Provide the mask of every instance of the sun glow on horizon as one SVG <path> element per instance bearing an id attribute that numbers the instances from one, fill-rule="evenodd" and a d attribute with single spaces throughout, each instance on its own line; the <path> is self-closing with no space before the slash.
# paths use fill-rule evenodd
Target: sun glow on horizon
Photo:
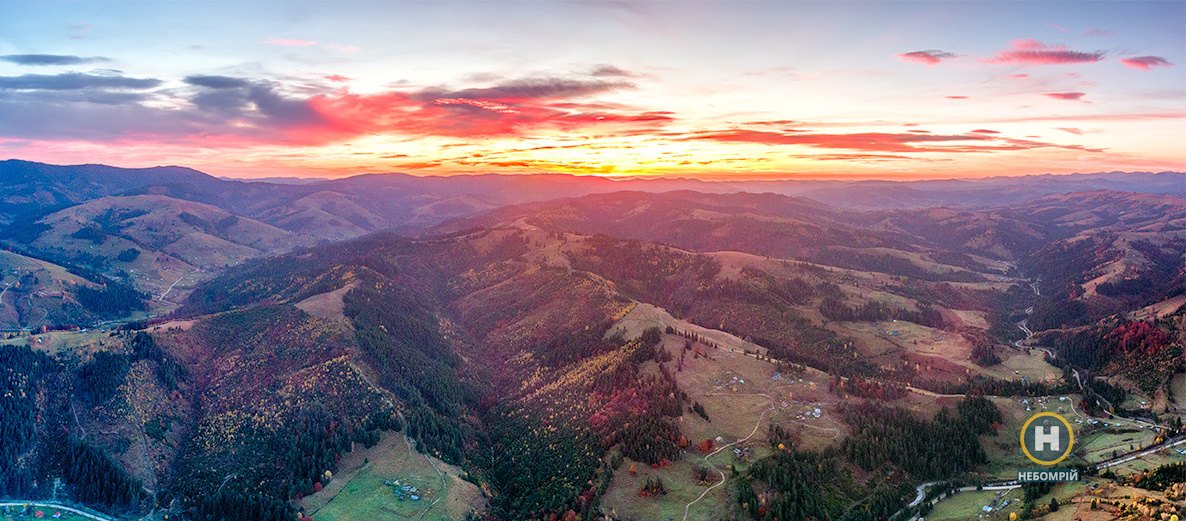
<path id="1" fill-rule="evenodd" d="M 83 13 L 94 20 L 85 36 L 66 31 L 79 21 L 41 4 L 16 4 L 0 25 L 7 39 L 0 65 L 0 155 L 54 163 L 107 163 L 128 166 L 179 164 L 227 177 L 334 177 L 373 172 L 404 172 L 416 175 L 553 172 L 610 176 L 678 176 L 708 178 L 945 178 L 1121 170 L 1184 170 L 1186 133 L 1186 4 L 1167 2 L 1095 2 L 1067 12 L 1065 3 L 938 2 L 880 2 L 853 4 L 795 1 L 775 3 L 706 2 L 675 14 L 647 1 L 619 6 L 563 2 L 490 5 L 477 2 L 247 4 L 235 16 L 222 4 L 146 4 L 134 11 L 120 2 Z M 190 23 L 146 45 L 133 26 L 166 26 L 179 19 Z M 281 6 L 301 16 L 286 21 L 272 17 Z M 510 15 L 516 24 L 492 26 L 485 21 Z"/>

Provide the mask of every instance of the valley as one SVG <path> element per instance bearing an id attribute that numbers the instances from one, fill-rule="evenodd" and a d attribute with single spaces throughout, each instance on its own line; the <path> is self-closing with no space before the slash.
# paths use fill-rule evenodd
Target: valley
<path id="1" fill-rule="evenodd" d="M 324 188 L 377 181 L 359 178 L 310 188 L 251 186 L 257 194 L 288 194 L 293 204 L 201 201 L 199 185 L 101 191 L 71 206 L 10 214 L 4 242 L 0 319 L 4 324 L 5 424 L 29 434 L 6 442 L 0 493 L 32 500 L 54 495 L 44 484 L 63 479 L 62 494 L 118 518 L 278 521 L 375 519 L 822 519 L 967 519 L 994 500 L 1012 505 L 984 515 L 996 520 L 1021 511 L 1036 518 L 1052 496 L 1088 515 L 1091 499 L 1176 501 L 1156 490 L 1131 487 L 1149 473 L 1175 473 L 1182 428 L 1186 202 L 1180 196 L 1110 192 L 1059 194 L 991 207 L 856 209 L 776 194 L 609 191 L 548 200 L 475 204 L 472 215 L 438 214 L 441 205 L 380 213 L 378 195 L 334 196 Z M 1091 470 L 1086 486 L 983 492 L 1030 465 L 1015 447 L 1022 422 L 1041 411 L 1059 412 L 1077 428 L 1072 465 Z M 921 482 L 934 500 L 948 484 L 965 491 L 940 501 L 914 502 Z"/>

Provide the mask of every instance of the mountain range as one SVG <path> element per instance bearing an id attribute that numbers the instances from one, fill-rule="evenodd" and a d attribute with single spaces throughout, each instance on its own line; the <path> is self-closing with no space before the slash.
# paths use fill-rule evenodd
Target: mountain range
<path id="1" fill-rule="evenodd" d="M 659 519 L 687 511 L 690 519 L 767 519 L 775 515 L 870 521 L 906 512 L 920 482 L 1002 481 L 1024 461 L 999 440 L 1017 440 L 1029 403 L 1061 396 L 1080 413 L 1124 423 L 1080 431 L 1088 447 L 1112 447 L 1147 423 L 1176 440 L 1186 327 L 1186 175 L 1173 173 L 1022 177 L 970 181 L 721 183 L 690 180 L 616 180 L 558 175 L 422 177 L 380 174 L 305 183 L 241 182 L 176 167 L 137 170 L 1 162 L 0 320 L 7 331 L 0 354 L 0 428 L 16 434 L 0 437 L 0 496 L 39 499 L 61 493 L 106 512 L 252 521 L 431 515 L 446 519 Z M 1121 456 L 1082 448 L 1070 460 L 1085 469 Z"/>

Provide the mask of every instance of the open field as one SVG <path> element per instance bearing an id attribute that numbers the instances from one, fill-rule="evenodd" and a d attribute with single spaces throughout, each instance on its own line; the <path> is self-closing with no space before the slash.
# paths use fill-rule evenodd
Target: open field
<path id="1" fill-rule="evenodd" d="M 435 464 L 445 475 L 447 486 L 445 490 L 441 489 L 441 478 L 423 454 L 409 449 L 400 433 L 384 432 L 378 444 L 370 449 L 357 448 L 354 452 L 345 454 L 339 467 L 339 472 L 323 490 L 301 500 L 300 507 L 316 521 L 372 521 L 376 519 L 420 519 L 432 521 L 451 521 L 464 519 L 471 510 L 484 508 L 485 501 L 478 487 L 460 478 L 460 470 L 434 459 Z M 400 486 L 416 487 L 419 500 L 410 500 L 410 491 L 402 502 L 395 492 Z M 394 487 L 384 484 L 388 480 L 399 485 Z"/>
<path id="2" fill-rule="evenodd" d="M 1173 404 L 1181 411 L 1186 409 L 1186 373 L 1180 373 L 1173 376 L 1170 385 L 1170 395 L 1173 400 Z"/>
<path id="3" fill-rule="evenodd" d="M 713 455 L 709 460 L 713 466 L 724 471 L 729 464 L 745 465 L 732 450 L 748 448 L 751 461 L 767 455 L 766 432 L 770 425 L 778 425 L 799 435 L 802 448 L 816 450 L 835 443 L 847 429 L 835 411 L 840 399 L 828 391 L 828 375 L 813 369 L 806 369 L 794 374 L 779 374 L 774 364 L 742 351 L 753 346 L 730 334 L 693 325 L 672 317 L 663 310 L 647 304 L 639 304 L 612 328 L 625 330 L 628 336 L 639 334 L 647 327 L 672 327 L 681 331 L 691 331 L 718 344 L 718 349 L 697 342 L 685 355 L 681 371 L 678 361 L 686 340 L 678 335 L 663 335 L 664 346 L 676 359 L 665 363 L 692 402 L 702 404 L 710 421 L 688 411 L 678 421 L 691 446 L 681 460 L 668 467 L 655 469 L 639 463 L 637 476 L 630 476 L 628 461 L 619 468 L 602 500 L 603 509 L 612 510 L 624 520 L 683 519 L 685 505 L 698 498 L 706 488 L 693 482 L 693 468 L 705 464 L 704 455 L 695 449 L 702 440 L 712 440 L 716 448 L 750 437 Z M 689 508 L 688 520 L 711 519 L 730 503 L 726 487 L 718 486 Z M 661 498 L 638 496 L 648 476 L 661 478 L 669 492 Z"/>
<path id="4" fill-rule="evenodd" d="M 66 352 L 77 352 L 81 346 L 89 349 L 103 347 L 118 340 L 106 340 L 111 333 L 98 329 L 87 329 L 89 330 L 65 331 L 54 331 L 32 335 L 25 334 L 8 339 L 0 340 L 0 345 L 12 345 L 21 346 L 28 345 L 35 349 L 43 351 L 51 355 Z"/>
<path id="5" fill-rule="evenodd" d="M 1118 475 L 1123 475 L 1152 470 L 1162 465 L 1174 463 L 1180 463 L 1186 461 L 1186 456 L 1176 451 L 1184 447 L 1181 446 L 1160 451 L 1113 467 L 1110 469 Z"/>
<path id="6" fill-rule="evenodd" d="M 1003 423 L 997 436 L 982 437 L 982 443 L 990 461 L 988 468 L 989 479 L 1014 479 L 1018 468 L 1031 468 L 1035 464 L 1027 458 L 1019 447 L 1020 429 L 1030 417 L 1041 412 L 1055 412 L 1066 418 L 1075 429 L 1075 447 L 1081 447 L 1080 435 L 1083 426 L 1078 423 L 1081 413 L 1074 408 L 1073 404 L 1081 398 L 1077 395 L 1031 398 L 1018 397 L 1012 398 L 991 398 L 1002 412 Z M 1072 455 L 1067 462 L 1076 458 Z"/>
<path id="7" fill-rule="evenodd" d="M 916 353 L 925 356 L 938 356 L 954 363 L 967 360 L 971 352 L 971 343 L 959 335 L 905 321 L 895 321 L 877 322 L 845 322 L 839 323 L 844 332 L 852 335 L 867 346 L 872 346 L 882 343 L 887 343 L 893 346 L 896 351 Z M 880 355 L 889 350 L 872 350 L 865 353 L 871 356 Z"/>
<path id="8" fill-rule="evenodd" d="M 1158 435 L 1153 429 L 1121 428 L 1107 427 L 1082 435 L 1080 439 L 1076 439 L 1076 451 L 1084 451 L 1084 460 L 1093 463 L 1107 460 L 1113 458 L 1113 453 L 1121 454 L 1154 444 Z"/>
<path id="9" fill-rule="evenodd" d="M 924 518 L 935 521 L 944 520 L 977 519 L 996 521 L 1006 521 L 1012 513 L 1021 514 L 1023 493 L 1020 488 L 1004 491 L 964 491 L 950 496 L 936 503 L 931 512 Z M 1087 494 L 1091 482 L 1058 483 L 1051 492 L 1037 499 L 1035 505 L 1048 505 L 1053 497 L 1061 503 L 1059 510 L 1040 517 L 1046 521 L 1099 521 L 1116 518 L 1104 510 L 1091 511 L 1088 505 L 1092 496 Z M 996 503 L 990 514 L 982 509 L 986 506 L 991 506 L 995 499 Z"/>
<path id="10" fill-rule="evenodd" d="M 976 518 L 984 514 L 983 507 L 988 506 L 998 498 L 999 491 L 965 491 L 950 496 L 935 504 L 932 511 L 925 518 L 935 520 L 952 520 Z M 1002 498 L 1006 500 L 1021 496 L 1018 492 L 1010 491 Z"/>
<path id="11" fill-rule="evenodd" d="M 1037 381 L 1057 379 L 1063 374 L 1060 369 L 1046 362 L 1043 351 L 1037 350 L 1028 350 L 1024 352 L 1009 350 L 1000 354 L 1003 360 L 1001 364 L 989 367 L 979 368 L 980 373 L 990 377 L 1007 380 L 1012 380 L 1024 377 L 1031 381 Z"/>
<path id="12" fill-rule="evenodd" d="M 38 501 L 33 501 L 26 503 L 14 501 L 0 501 L 0 509 L 3 513 L 3 519 L 42 519 L 46 521 L 94 521 L 98 519 L 110 519 L 107 515 L 87 508 L 80 505 L 60 507 L 55 503 L 45 503 Z M 66 509 L 74 509 L 79 508 L 91 511 L 89 516 Z M 30 514 L 26 517 L 17 517 L 27 505 Z M 36 513 L 41 513 L 44 517 L 38 518 Z"/>
<path id="13" fill-rule="evenodd" d="M 601 500 L 602 508 L 621 519 L 631 521 L 683 519 L 685 505 L 694 500 L 707 488 L 695 483 L 693 471 L 696 464 L 703 464 L 703 456 L 689 455 L 682 460 L 664 469 L 653 469 L 644 464 L 637 464 L 638 469 L 637 476 L 632 476 L 628 470 L 632 462 L 627 459 L 615 474 L 609 488 Z M 729 499 L 724 492 L 725 486 L 719 486 L 689 509 L 688 520 L 703 520 L 712 519 L 727 508 Z M 668 494 L 657 497 L 643 497 L 639 495 L 648 477 L 661 478 Z"/>
<path id="14" fill-rule="evenodd" d="M 345 294 L 359 285 L 359 281 L 354 281 L 336 290 L 311 296 L 295 304 L 296 307 L 315 317 L 333 319 L 341 321 L 345 321 L 343 298 Z"/>
<path id="15" fill-rule="evenodd" d="M 650 327 L 657 327 L 662 331 L 669 326 L 679 331 L 693 333 L 715 343 L 723 350 L 733 349 L 738 351 L 751 350 L 749 351 L 762 350 L 759 346 L 745 341 L 729 333 L 692 324 L 686 321 L 675 318 L 662 308 L 647 303 L 637 303 L 624 317 L 614 324 L 607 333 L 611 335 L 621 331 L 627 339 L 635 338 Z"/>
<path id="16" fill-rule="evenodd" d="M 951 310 L 960 320 L 964 325 L 981 329 L 988 329 L 989 325 L 984 312 L 965 310 Z"/>
<path id="17" fill-rule="evenodd" d="M 1130 320 L 1145 320 L 1151 318 L 1165 316 L 1174 312 L 1184 304 L 1186 304 L 1186 293 L 1145 307 L 1129 313 Z"/>

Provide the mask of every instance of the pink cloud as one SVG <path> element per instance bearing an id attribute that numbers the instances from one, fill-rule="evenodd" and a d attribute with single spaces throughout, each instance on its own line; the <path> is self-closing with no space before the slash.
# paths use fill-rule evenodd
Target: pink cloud
<path id="1" fill-rule="evenodd" d="M 491 87 L 450 91 L 438 88 L 415 91 L 392 91 L 375 94 L 355 94 L 344 89 L 335 93 L 318 95 L 305 101 L 315 115 L 314 124 L 287 130 L 291 141 L 321 143 L 374 132 L 397 132 L 403 134 L 472 137 L 516 136 L 527 130 L 543 128 L 575 130 L 604 125 L 616 125 L 620 128 L 654 130 L 674 120 L 674 113 L 660 111 L 558 109 L 551 105 L 570 99 L 580 98 L 631 87 L 629 83 L 554 79 L 543 78 L 510 81 Z"/>
<path id="2" fill-rule="evenodd" d="M 1050 23 L 1046 23 L 1045 25 L 1049 27 L 1051 27 L 1059 31 L 1064 32 L 1068 32 L 1067 30 L 1057 25 Z"/>
<path id="3" fill-rule="evenodd" d="M 1001 78 L 1010 79 L 1026 79 L 1030 77 L 1030 75 L 1026 74 L 1010 74 L 1012 75 L 1007 75 L 1001 76 Z"/>
<path id="4" fill-rule="evenodd" d="M 1142 56 L 1138 57 L 1121 59 L 1120 62 L 1124 65 L 1133 68 L 1147 71 L 1157 67 L 1169 67 L 1174 65 L 1164 58 L 1156 56 Z"/>
<path id="5" fill-rule="evenodd" d="M 948 99 L 959 100 L 968 99 L 968 96 L 956 95 L 952 95 L 948 96 L 944 97 Z"/>
<path id="6" fill-rule="evenodd" d="M 325 79 L 332 82 L 341 83 L 347 82 L 353 80 L 351 78 L 336 74 L 332 74 L 330 75 L 326 75 Z"/>
<path id="7" fill-rule="evenodd" d="M 926 50 L 924 51 L 917 51 L 894 55 L 900 60 L 906 62 L 918 63 L 930 66 L 938 64 L 945 60 L 957 58 L 960 56 L 953 53 L 937 50 Z"/>
<path id="8" fill-rule="evenodd" d="M 971 131 L 972 133 L 987 134 L 1001 134 L 999 133 L 1001 132 L 992 130 L 986 129 L 976 129 Z"/>
<path id="9" fill-rule="evenodd" d="M 713 132 L 693 136 L 685 139 L 706 140 L 741 143 L 754 143 L 772 145 L 799 145 L 820 148 L 840 149 L 881 152 L 911 152 L 928 151 L 919 147 L 915 143 L 926 143 L 988 140 L 988 137 L 961 135 L 936 135 L 916 133 L 904 133 L 900 134 L 871 132 L 867 133 L 839 134 L 791 134 L 776 132 L 741 130 Z"/>
<path id="10" fill-rule="evenodd" d="M 1086 151 L 1100 151 L 1077 145 L 1060 145 L 1036 141 L 1008 138 L 991 135 L 942 135 L 911 133 L 881 133 L 875 132 L 844 134 L 799 134 L 746 130 L 731 130 L 727 131 L 698 133 L 682 139 L 687 140 L 707 140 L 738 143 L 752 143 L 770 145 L 796 145 L 816 148 L 850 150 L 881 153 L 935 152 L 952 153 L 981 153 L 1026 150 L 1041 148 L 1055 148 Z"/>
<path id="11" fill-rule="evenodd" d="M 1032 65 L 1039 65 L 1085 63 L 1093 63 L 1103 60 L 1105 55 L 1104 51 L 1087 52 L 1070 50 L 1066 47 L 1050 45 L 1034 39 L 1012 40 L 1012 49 L 1001 51 L 995 57 L 982 60 L 987 63 L 1012 63 Z"/>
<path id="12" fill-rule="evenodd" d="M 1082 92 L 1065 92 L 1061 93 L 1045 93 L 1042 95 L 1056 99 L 1062 100 L 1073 101 L 1083 101 L 1082 98 L 1087 94 Z"/>
<path id="13" fill-rule="evenodd" d="M 505 104 L 483 100 L 477 100 L 465 98 L 437 98 L 433 103 L 439 105 L 468 105 L 504 114 L 520 114 L 519 110 Z"/>
<path id="14" fill-rule="evenodd" d="M 1056 130 L 1058 130 L 1076 135 L 1082 135 L 1086 132 L 1081 129 L 1076 128 L 1072 127 L 1055 127 Z"/>
<path id="15" fill-rule="evenodd" d="M 314 45 L 318 42 L 316 41 L 311 41 L 295 39 L 273 39 L 262 43 L 271 45 L 288 46 L 297 46 L 304 47 Z"/>

